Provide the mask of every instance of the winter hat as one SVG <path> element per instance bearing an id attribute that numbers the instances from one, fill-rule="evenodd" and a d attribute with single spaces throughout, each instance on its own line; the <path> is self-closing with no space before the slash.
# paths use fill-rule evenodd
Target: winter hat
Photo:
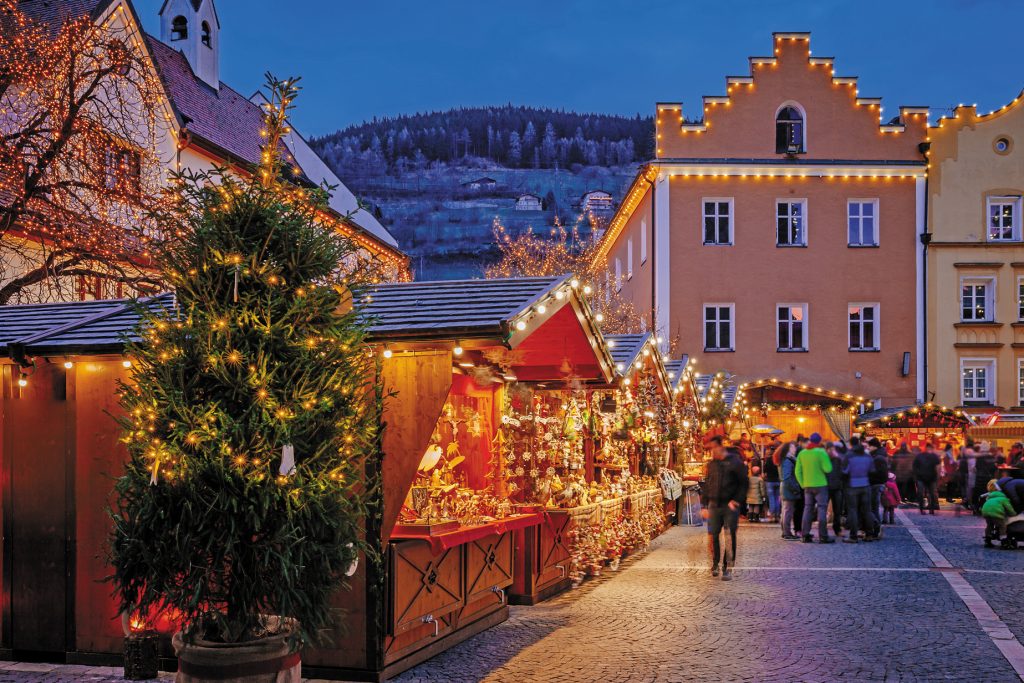
<path id="1" fill-rule="evenodd" d="M 896 475 L 894 473 L 890 472 L 888 475 L 888 479 L 893 481 L 896 479 Z"/>
<path id="2" fill-rule="evenodd" d="M 817 444 L 821 443 L 822 439 L 821 434 L 815 432 L 810 435 L 809 440 L 812 444 Z"/>

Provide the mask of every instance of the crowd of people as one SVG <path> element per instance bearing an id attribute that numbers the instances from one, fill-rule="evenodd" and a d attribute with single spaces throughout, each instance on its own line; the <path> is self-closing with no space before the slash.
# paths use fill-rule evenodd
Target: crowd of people
<path id="1" fill-rule="evenodd" d="M 931 442 L 921 448 L 853 436 L 847 441 L 824 441 L 818 432 L 783 443 L 779 441 L 757 450 L 745 434 L 735 443 L 717 435 L 708 442 L 712 455 L 701 491 L 703 515 L 707 522 L 713 576 L 730 579 L 736 551 L 736 533 L 739 517 L 745 513 L 749 522 L 779 523 L 783 540 L 813 543 L 815 521 L 818 544 L 832 544 L 838 539 L 851 544 L 881 540 L 884 527 L 895 523 L 895 510 L 902 505 L 916 505 L 921 515 L 937 513 L 941 496 L 987 519 L 986 545 L 992 539 L 1001 539 L 1006 546 L 1006 520 L 1024 512 L 1024 479 L 1014 477 L 1024 472 L 1024 444 L 1016 443 L 1006 455 L 987 443 L 966 442 L 961 449 L 950 443 Z M 724 547 L 720 540 L 723 530 L 727 536 Z"/>

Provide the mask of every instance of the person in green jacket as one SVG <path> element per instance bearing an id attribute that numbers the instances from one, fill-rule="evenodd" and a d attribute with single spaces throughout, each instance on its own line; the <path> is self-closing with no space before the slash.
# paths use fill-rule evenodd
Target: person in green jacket
<path id="1" fill-rule="evenodd" d="M 798 453 L 795 468 L 795 475 L 804 492 L 804 509 L 802 523 L 802 542 L 807 543 L 812 542 L 811 528 L 815 505 L 817 508 L 818 530 L 818 542 L 824 544 L 836 542 L 828 534 L 827 517 L 828 499 L 828 475 L 832 470 L 832 463 L 826 451 L 821 444 L 822 436 L 816 432 L 810 435 L 808 446 Z"/>
<path id="2" fill-rule="evenodd" d="M 986 547 L 990 547 L 993 541 L 1001 538 L 1005 539 L 1008 518 L 1014 516 L 1016 512 L 1009 498 L 998 487 L 997 480 L 992 479 L 987 486 L 988 492 L 984 497 L 984 502 L 981 508 L 981 513 L 986 521 L 985 542 Z"/>

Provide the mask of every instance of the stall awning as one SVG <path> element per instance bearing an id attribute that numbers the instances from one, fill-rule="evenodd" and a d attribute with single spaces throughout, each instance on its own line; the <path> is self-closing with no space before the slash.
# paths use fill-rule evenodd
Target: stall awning
<path id="1" fill-rule="evenodd" d="M 648 333 L 605 335 L 605 339 L 608 344 L 612 358 L 615 362 L 616 372 L 623 377 L 631 371 L 631 367 L 640 357 L 644 347 L 650 340 L 653 334 Z"/>
<path id="2" fill-rule="evenodd" d="M 710 375 L 702 375 L 694 380 L 700 397 L 702 402 L 706 400 L 714 380 L 716 376 Z M 722 387 L 722 399 L 724 404 L 727 409 L 731 410 L 735 403 L 738 394 L 736 385 L 729 383 L 725 383 Z"/>
<path id="3" fill-rule="evenodd" d="M 132 333 L 140 319 L 138 304 L 151 310 L 174 308 L 174 295 L 165 293 L 136 300 L 130 299 L 6 306 L 0 307 L 0 354 L 11 357 L 24 356 L 95 354 L 122 352 L 126 339 L 138 341 Z"/>
<path id="4" fill-rule="evenodd" d="M 973 418 L 962 411 L 926 404 L 890 407 L 862 413 L 855 420 L 856 425 L 866 427 L 874 426 L 895 429 L 964 429 L 974 424 Z"/>

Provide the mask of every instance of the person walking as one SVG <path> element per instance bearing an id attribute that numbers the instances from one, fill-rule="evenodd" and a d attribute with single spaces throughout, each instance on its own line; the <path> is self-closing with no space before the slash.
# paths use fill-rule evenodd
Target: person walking
<path id="1" fill-rule="evenodd" d="M 781 482 L 779 468 L 781 457 L 779 450 L 782 444 L 775 444 L 775 448 L 764 458 L 763 476 L 766 487 L 768 502 L 768 518 L 771 523 L 778 523 L 781 509 L 780 500 L 780 494 Z"/>
<path id="2" fill-rule="evenodd" d="M 796 464 L 797 446 L 795 442 L 788 442 L 781 450 L 780 466 L 781 494 L 781 517 L 782 539 L 787 540 L 798 540 L 799 536 L 794 533 L 794 514 L 797 501 L 803 499 L 803 492 L 796 478 L 795 472 Z"/>
<path id="3" fill-rule="evenodd" d="M 908 502 L 916 499 L 916 492 L 914 488 L 913 463 L 915 455 L 908 450 L 906 442 L 902 441 L 898 450 L 892 457 L 892 470 L 896 475 L 896 482 L 901 492 L 902 500 Z"/>
<path id="4" fill-rule="evenodd" d="M 822 436 L 816 432 L 809 437 L 808 446 L 798 453 L 795 470 L 797 481 L 804 490 L 804 509 L 802 519 L 802 542 L 809 543 L 813 541 L 811 533 L 813 516 L 816 508 L 818 524 L 818 543 L 825 544 L 836 542 L 828 534 L 827 516 L 828 496 L 828 474 L 833 468 L 827 453 L 821 444 Z"/>
<path id="5" fill-rule="evenodd" d="M 960 457 L 958 461 L 958 471 L 960 483 L 961 504 L 964 508 L 971 509 L 971 497 L 975 481 L 976 465 L 976 453 L 973 442 L 968 441 L 961 450 Z"/>
<path id="6" fill-rule="evenodd" d="M 938 499 L 938 482 L 941 459 L 935 452 L 933 446 L 929 445 L 914 457 L 912 468 L 917 490 L 917 497 L 920 514 L 925 515 L 925 500 L 928 499 L 928 513 L 934 515 L 939 506 Z"/>
<path id="7" fill-rule="evenodd" d="M 738 449 L 724 447 L 722 437 L 716 435 L 709 440 L 712 450 L 712 459 L 708 464 L 706 479 L 701 491 L 702 518 L 707 519 L 708 547 L 712 563 L 711 576 L 719 576 L 720 560 L 722 580 L 731 580 L 736 551 L 736 537 L 740 509 L 746 499 L 748 484 L 746 468 Z M 726 532 L 724 554 L 721 542 L 721 533 L 724 528 Z"/>
<path id="8" fill-rule="evenodd" d="M 833 534 L 837 537 L 842 536 L 842 522 L 845 514 L 844 497 L 845 492 L 843 468 L 843 460 L 847 454 L 847 447 L 841 442 L 834 442 L 828 450 L 830 460 L 832 464 L 832 471 L 828 473 L 829 506 L 831 511 Z"/>
<path id="9" fill-rule="evenodd" d="M 859 543 L 858 532 L 866 542 L 875 540 L 874 533 L 876 521 L 871 510 L 871 495 L 870 474 L 874 467 L 874 461 L 859 442 L 848 454 L 843 466 L 843 472 L 848 478 L 846 493 L 848 514 L 849 537 L 843 540 L 847 543 Z"/>

